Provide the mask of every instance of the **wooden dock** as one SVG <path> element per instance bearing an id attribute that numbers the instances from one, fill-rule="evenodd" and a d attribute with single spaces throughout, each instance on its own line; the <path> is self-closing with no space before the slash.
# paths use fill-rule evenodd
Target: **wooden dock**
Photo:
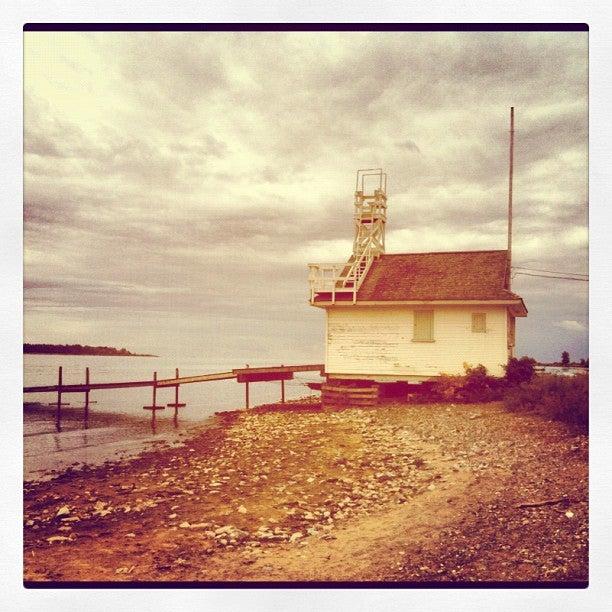
<path id="1" fill-rule="evenodd" d="M 90 399 L 89 395 L 91 391 L 128 388 L 151 387 L 153 391 L 153 400 L 151 405 L 143 406 L 145 410 L 151 411 L 151 426 L 155 430 L 155 417 L 156 411 L 165 409 L 166 406 L 156 406 L 156 392 L 158 388 L 175 387 L 175 402 L 167 405 L 174 408 L 174 419 L 176 425 L 178 418 L 178 408 L 186 405 L 179 402 L 179 385 L 234 379 L 245 384 L 245 407 L 249 409 L 249 384 L 253 382 L 260 382 L 281 381 L 281 403 L 285 402 L 285 381 L 293 379 L 294 372 L 318 371 L 324 376 L 324 364 L 307 364 L 305 365 L 275 366 L 252 368 L 240 368 L 225 372 L 204 374 L 184 377 L 180 377 L 178 368 L 174 378 L 162 379 L 157 379 L 157 372 L 153 372 L 153 378 L 148 380 L 141 380 L 95 383 L 90 381 L 89 368 L 85 370 L 85 383 L 64 384 L 61 365 L 58 371 L 58 382 L 54 385 L 32 386 L 22 388 L 24 393 L 57 393 L 57 401 L 53 403 L 56 407 L 56 430 L 61 432 L 61 408 L 67 404 L 62 402 L 62 395 L 68 393 L 85 393 L 84 420 L 87 428 Z"/>

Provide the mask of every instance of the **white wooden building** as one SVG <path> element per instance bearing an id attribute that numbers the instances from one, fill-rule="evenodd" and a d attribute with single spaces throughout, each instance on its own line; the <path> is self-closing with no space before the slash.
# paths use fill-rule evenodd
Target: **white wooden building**
<path id="1" fill-rule="evenodd" d="M 464 363 L 485 365 L 492 375 L 504 375 L 503 367 L 513 353 L 516 317 L 526 317 L 527 311 L 522 299 L 510 290 L 510 264 L 507 250 L 385 254 L 384 233 L 386 218 L 386 175 L 379 169 L 358 172 L 355 199 L 355 241 L 352 255 L 345 264 L 310 264 L 310 301 L 313 306 L 324 309 L 326 314 L 326 345 L 325 368 L 328 379 L 353 379 L 386 382 L 422 382 L 442 374 L 463 374 Z M 373 179 L 376 184 L 369 191 L 367 186 Z"/>

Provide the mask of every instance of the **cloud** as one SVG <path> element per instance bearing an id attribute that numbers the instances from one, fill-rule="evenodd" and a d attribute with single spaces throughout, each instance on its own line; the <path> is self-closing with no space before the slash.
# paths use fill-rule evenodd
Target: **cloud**
<path id="1" fill-rule="evenodd" d="M 397 143 L 396 147 L 397 146 L 406 150 L 417 153 L 421 153 L 421 151 L 417 144 L 412 140 L 408 139 Z"/>
<path id="2" fill-rule="evenodd" d="M 345 260 L 351 251 L 354 179 L 358 167 L 383 167 L 389 173 L 387 246 L 390 252 L 505 248 L 508 156 L 508 106 L 517 107 L 514 209 L 514 251 L 517 264 L 563 271 L 587 271 L 587 37 L 577 33 L 148 33 L 27 33 L 25 37 L 24 230 L 26 338 L 43 342 L 47 332 L 68 341 L 124 345 L 113 330 L 126 335 L 140 317 L 160 318 L 147 335 L 153 352 L 209 344 L 211 335 L 193 332 L 223 319 L 226 332 L 243 338 L 246 319 L 253 338 L 271 347 L 269 319 L 284 321 L 284 334 L 295 337 L 294 345 L 322 349 L 320 313 L 307 305 L 307 262 Z M 524 296 L 530 311 L 529 320 L 520 323 L 518 338 L 525 352 L 546 358 L 561 337 L 558 321 L 586 321 L 587 285 L 517 276 L 512 287 Z M 165 321 L 182 319 L 190 334 L 175 337 Z M 577 335 L 573 352 L 586 351 L 585 330 Z M 86 326 L 87 313 L 105 325 Z"/>
<path id="3" fill-rule="evenodd" d="M 555 326 L 568 331 L 577 332 L 583 332 L 587 330 L 586 326 L 582 323 L 578 321 L 574 320 L 565 320 L 554 323 Z"/>

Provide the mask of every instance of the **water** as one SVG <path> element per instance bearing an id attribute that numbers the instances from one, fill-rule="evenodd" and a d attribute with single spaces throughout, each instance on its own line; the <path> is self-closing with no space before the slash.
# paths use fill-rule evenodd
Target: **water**
<path id="1" fill-rule="evenodd" d="M 588 368 L 574 367 L 550 366 L 543 366 L 537 367 L 536 365 L 536 371 L 540 371 L 547 374 L 553 374 L 559 376 L 572 376 L 588 374 Z"/>
<path id="2" fill-rule="evenodd" d="M 85 367 L 90 368 L 90 382 L 112 382 L 134 380 L 151 380 L 155 370 L 159 379 L 175 377 L 175 367 L 179 367 L 181 377 L 207 373 L 224 372 L 246 365 L 234 362 L 220 363 L 209 363 L 197 358 L 176 360 L 160 357 L 136 357 L 32 355 L 24 355 L 24 386 L 35 386 L 57 384 L 58 366 L 63 366 L 63 384 L 76 384 L 85 382 Z M 245 385 L 231 380 L 180 385 L 179 401 L 187 404 L 180 412 L 180 418 L 189 421 L 202 421 L 215 412 L 243 408 L 245 404 Z M 153 390 L 149 387 L 125 389 L 95 390 L 90 393 L 90 402 L 98 402 L 90 406 L 92 414 L 99 411 L 148 418 L 151 414 L 142 407 L 151 404 Z M 280 401 L 280 381 L 249 384 L 250 406 Z M 321 380 L 317 372 L 296 373 L 294 380 L 285 381 L 285 395 L 288 400 L 312 394 L 305 382 Z M 57 397 L 55 393 L 34 394 L 29 392 L 23 399 L 28 402 L 52 403 Z M 174 388 L 158 388 L 156 403 L 163 405 L 174 402 Z M 83 406 L 84 393 L 62 395 L 62 400 L 70 403 L 72 407 Z M 172 418 L 173 409 L 157 412 L 158 419 Z M 250 363 L 251 368 L 260 365 L 272 365 Z"/>

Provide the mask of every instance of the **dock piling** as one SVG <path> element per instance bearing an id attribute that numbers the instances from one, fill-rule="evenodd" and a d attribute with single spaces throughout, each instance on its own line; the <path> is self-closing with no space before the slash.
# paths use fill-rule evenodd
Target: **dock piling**
<path id="1" fill-rule="evenodd" d="M 174 416 L 173 420 L 174 422 L 174 426 L 177 427 L 178 425 L 178 409 L 186 406 L 186 403 L 179 403 L 179 385 L 178 383 L 174 386 L 175 390 L 175 399 L 174 403 L 167 404 L 168 407 L 174 407 Z M 178 380 L 179 378 L 179 370 L 180 369 L 176 368 L 175 373 L 175 379 Z"/>
<path id="2" fill-rule="evenodd" d="M 151 410 L 151 427 L 154 434 L 156 431 L 156 411 L 165 409 L 165 406 L 157 405 L 156 402 L 157 380 L 157 372 L 153 372 L 152 397 L 152 405 L 148 406 L 144 406 L 143 409 L 147 410 Z"/>
<path id="3" fill-rule="evenodd" d="M 85 394 L 84 417 L 84 428 L 88 430 L 89 412 L 89 395 L 90 391 L 89 387 L 90 379 L 90 374 L 89 367 L 86 367 L 85 376 L 85 381 L 86 389 Z"/>
<path id="4" fill-rule="evenodd" d="M 58 375 L 58 387 L 57 396 L 56 419 L 56 428 L 57 432 L 61 432 L 61 408 L 62 402 L 61 404 L 62 392 L 62 366 L 59 366 Z"/>
<path id="5" fill-rule="evenodd" d="M 283 379 L 281 379 L 281 403 L 284 404 L 285 402 L 285 380 Z M 281 364 L 281 368 L 283 368 L 285 366 Z"/>

